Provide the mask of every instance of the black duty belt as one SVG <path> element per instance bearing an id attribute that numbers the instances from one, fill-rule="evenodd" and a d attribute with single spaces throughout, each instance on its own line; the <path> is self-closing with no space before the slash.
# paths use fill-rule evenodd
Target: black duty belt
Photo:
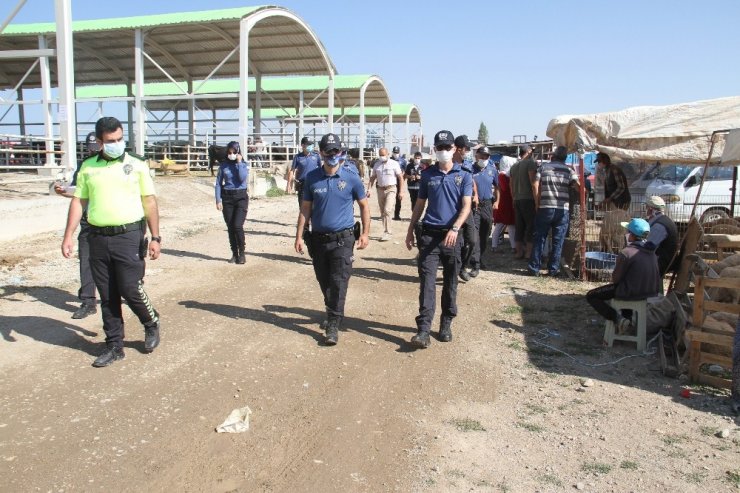
<path id="1" fill-rule="evenodd" d="M 222 195 L 236 195 L 240 193 L 246 193 L 246 189 L 222 189 Z"/>
<path id="2" fill-rule="evenodd" d="M 352 227 L 337 232 L 325 233 L 320 233 L 312 232 L 311 234 L 313 239 L 323 242 L 328 242 L 336 240 L 343 238 L 347 236 L 354 236 L 353 229 Z"/>
<path id="3" fill-rule="evenodd" d="M 133 231 L 141 231 L 145 229 L 146 223 L 143 217 L 141 220 L 126 224 L 114 226 L 98 226 L 90 225 L 90 231 L 93 233 L 105 236 L 114 236 Z"/>
<path id="4" fill-rule="evenodd" d="M 492 203 L 492 199 L 479 199 L 479 203 Z"/>
<path id="5" fill-rule="evenodd" d="M 422 227 L 422 231 L 424 234 L 435 235 L 446 235 L 450 230 L 450 228 L 446 228 L 430 226 L 423 224 Z"/>

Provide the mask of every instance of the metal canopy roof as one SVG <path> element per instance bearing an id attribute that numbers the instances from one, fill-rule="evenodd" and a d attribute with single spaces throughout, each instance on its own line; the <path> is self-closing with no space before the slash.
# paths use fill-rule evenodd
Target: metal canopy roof
<path id="1" fill-rule="evenodd" d="M 308 112 L 308 107 L 328 108 L 329 76 L 300 76 L 298 77 L 266 77 L 261 79 L 261 87 L 263 95 L 261 102 L 263 108 L 291 108 L 298 112 L 301 90 Z M 380 77 L 372 75 L 335 75 L 334 82 L 336 105 L 347 109 L 360 106 L 361 92 L 365 86 L 364 103 L 366 107 L 387 107 L 391 104 L 390 96 L 384 83 Z M 233 109 L 237 107 L 239 80 L 210 79 L 204 83 L 194 82 L 195 94 L 198 106 L 205 109 Z M 147 109 L 154 111 L 178 109 L 183 110 L 187 109 L 188 99 L 177 99 L 183 95 L 182 90 L 173 82 L 145 83 L 144 93 Z M 90 100 L 123 99 L 127 97 L 127 86 L 122 84 L 112 85 L 78 86 L 76 92 L 79 101 Z M 249 79 L 249 102 L 251 108 L 255 103 L 256 83 L 255 79 Z"/>
<path id="2" fill-rule="evenodd" d="M 407 123 L 416 124 L 421 124 L 421 119 L 420 112 L 417 106 L 413 104 L 403 103 L 395 103 L 391 106 L 394 123 Z M 367 123 L 385 123 L 389 122 L 389 110 L 388 106 L 374 106 L 370 107 L 365 107 L 365 119 Z M 359 123 L 360 115 L 360 107 L 348 108 L 343 114 L 340 108 L 334 108 L 334 123 Z M 298 119 L 298 113 L 291 109 L 286 110 L 274 108 L 262 109 L 262 119 Z M 307 108 L 304 113 L 305 117 L 325 117 L 329 114 L 327 108 Z"/>
<path id="3" fill-rule="evenodd" d="M 287 9 L 276 6 L 259 6 L 217 10 L 95 20 L 73 21 L 75 83 L 80 85 L 122 83 L 133 84 L 135 79 L 135 57 L 134 32 L 141 29 L 144 34 L 144 48 L 149 56 L 176 80 L 206 80 L 217 65 L 235 50 L 233 54 L 218 71 L 217 77 L 236 78 L 240 76 L 238 49 L 240 42 L 240 23 L 243 18 L 258 19 L 249 32 L 249 69 L 251 74 L 278 75 L 323 75 L 337 72 L 319 38 L 303 20 Z M 39 35 L 47 38 L 51 48 L 54 48 L 56 28 L 54 23 L 10 24 L 0 35 L 0 50 L 33 50 L 39 48 Z M 12 88 L 20 81 L 32 63 L 32 59 L 10 58 L 0 63 L 0 89 Z M 144 65 L 144 80 L 151 82 L 169 81 L 168 77 L 149 60 Z M 23 88 L 41 87 L 41 79 L 38 71 L 33 71 L 24 82 Z M 52 84 L 57 85 L 56 76 L 52 71 Z"/>

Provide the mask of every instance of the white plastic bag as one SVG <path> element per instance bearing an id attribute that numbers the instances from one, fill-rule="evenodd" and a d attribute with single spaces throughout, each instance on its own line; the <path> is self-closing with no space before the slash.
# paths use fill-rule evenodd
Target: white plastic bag
<path id="1" fill-rule="evenodd" d="M 224 422 L 216 428 L 216 431 L 220 433 L 239 433 L 249 430 L 249 415 L 251 414 L 251 410 L 247 405 L 246 407 L 235 409 L 231 412 Z"/>

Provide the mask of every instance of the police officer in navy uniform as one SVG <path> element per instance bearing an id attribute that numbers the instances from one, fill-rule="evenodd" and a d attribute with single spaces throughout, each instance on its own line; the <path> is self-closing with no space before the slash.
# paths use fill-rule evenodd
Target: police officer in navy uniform
<path id="1" fill-rule="evenodd" d="M 303 239 L 305 226 L 310 222 L 312 229 L 310 237 L 314 271 L 324 298 L 327 320 L 320 326 L 325 329 L 325 345 L 335 345 L 338 341 L 338 332 L 344 317 L 344 308 L 349 281 L 352 272 L 353 250 L 356 241 L 358 249 L 363 249 L 369 244 L 370 212 L 364 186 L 358 174 L 342 166 L 345 158 L 338 135 L 330 133 L 323 136 L 319 145 L 323 166 L 312 171 L 304 178 L 301 208 L 296 227 L 295 250 L 302 255 L 304 251 Z M 353 206 L 355 200 L 359 204 L 363 231 L 355 238 Z"/>
<path id="2" fill-rule="evenodd" d="M 87 220 L 87 211 L 83 209 L 78 237 L 78 242 L 80 269 L 80 288 L 77 295 L 82 304 L 74 312 L 71 318 L 76 319 L 82 319 L 97 312 L 96 290 L 90 265 L 89 235 L 90 231 L 89 224 Z M 86 138 L 86 157 L 79 162 L 69 186 L 65 187 L 60 183 L 55 184 L 54 189 L 57 194 L 72 199 L 76 187 L 77 177 L 84 160 L 99 152 L 99 147 L 94 132 L 90 132 Z"/>
<path id="3" fill-rule="evenodd" d="M 400 168 L 404 173 L 408 164 L 406 158 L 400 154 L 400 146 L 393 146 L 391 158 L 399 163 Z M 394 214 L 393 220 L 401 220 L 400 214 L 402 201 L 403 197 L 401 196 L 402 190 L 398 190 L 398 192 L 396 196 Z"/>
<path id="4" fill-rule="evenodd" d="M 220 163 L 214 189 L 217 210 L 221 211 L 226 224 L 232 255 L 228 263 L 245 264 L 245 239 L 244 224 L 248 213 L 249 197 L 248 192 L 249 170 L 249 164 L 244 161 L 240 149 L 240 143 L 231 140 L 227 146 L 227 153 L 226 160 Z"/>
<path id="5" fill-rule="evenodd" d="M 461 164 L 453 162 L 454 136 L 450 131 L 442 130 L 435 135 L 434 141 L 437 163 L 423 171 L 417 199 L 406 238 L 406 246 L 410 251 L 416 242 L 415 233 L 418 232 L 418 245 L 419 250 L 418 269 L 420 279 L 419 314 L 416 318 L 417 334 L 411 338 L 411 344 L 422 349 L 430 345 L 430 332 L 435 312 L 437 267 L 441 261 L 443 268 L 443 287 L 441 301 L 442 314 L 440 319 L 439 340 L 446 343 L 452 340 L 451 323 L 457 312 L 456 299 L 458 276 L 462 263 L 461 255 L 462 239 L 459 233 L 471 209 L 473 186 L 472 174 L 462 170 Z M 419 228 L 416 226 L 426 207 L 426 212 Z"/>
<path id="6" fill-rule="evenodd" d="M 478 239 L 475 216 L 478 212 L 478 203 L 477 184 L 473 179 L 473 189 L 471 211 L 466 219 L 462 229 L 463 244 L 462 245 L 462 266 L 459 273 L 461 280 L 468 281 L 478 273 L 474 271 L 469 272 L 465 269 L 471 266 L 471 262 L 473 254 L 477 247 Z M 457 136 L 454 141 L 455 149 L 452 162 L 460 164 L 462 170 L 472 175 L 473 171 L 473 163 L 470 157 L 471 144 L 465 134 Z"/>
<path id="7" fill-rule="evenodd" d="M 292 181 L 295 185 L 295 189 L 297 193 L 299 209 L 302 201 L 302 193 L 303 181 L 309 172 L 321 167 L 321 159 L 318 153 L 314 152 L 314 143 L 309 137 L 305 136 L 301 139 L 302 151 L 294 156 L 288 176 L 286 187 L 286 193 L 290 192 Z"/>
<path id="8" fill-rule="evenodd" d="M 421 178 L 421 173 L 423 169 L 421 161 L 422 161 L 422 153 L 418 151 L 415 152 L 412 160 L 406 167 L 404 171 L 404 176 L 407 181 L 407 187 L 410 197 L 410 202 L 412 213 L 418 194 L 419 186 L 419 182 Z"/>
<path id="9" fill-rule="evenodd" d="M 87 208 L 90 231 L 89 241 L 92 274 L 101 299 L 103 326 L 106 336 L 106 348 L 92 364 L 96 367 L 107 366 L 125 357 L 123 346 L 124 328 L 122 309 L 122 297 L 144 327 L 144 352 L 152 352 L 160 343 L 160 325 L 159 316 L 143 288 L 143 281 L 146 256 L 155 261 L 160 255 L 159 216 L 153 181 L 147 164 L 143 158 L 126 152 L 121 122 L 114 117 L 103 117 L 96 122 L 95 131 L 97 140 L 102 149 L 98 154 L 84 161 L 77 178 L 77 186 L 70 204 L 67 223 L 61 248 L 64 257 L 71 258 L 73 250 L 73 234 L 79 224 L 83 210 Z M 151 241 L 147 242 L 145 237 L 147 225 L 151 234 Z"/>
<path id="10" fill-rule="evenodd" d="M 471 269 L 469 273 L 470 277 L 476 277 L 482 267 L 482 259 L 489 244 L 489 239 L 493 224 L 493 210 L 498 205 L 494 201 L 494 188 L 498 188 L 498 169 L 489 161 L 490 152 L 486 146 L 476 149 L 477 160 L 473 168 L 473 177 L 476 187 L 478 201 L 475 213 L 473 217 L 475 229 L 478 233 L 478 240 L 473 249 L 470 261 Z"/>

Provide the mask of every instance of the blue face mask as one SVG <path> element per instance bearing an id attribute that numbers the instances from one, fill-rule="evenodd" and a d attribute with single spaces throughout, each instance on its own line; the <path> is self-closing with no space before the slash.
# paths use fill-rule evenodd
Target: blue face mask
<path id="1" fill-rule="evenodd" d="M 104 143 L 103 148 L 105 155 L 111 158 L 115 159 L 123 155 L 125 151 L 125 143 L 122 139 L 121 141 L 112 143 Z"/>
<path id="2" fill-rule="evenodd" d="M 342 161 L 344 161 L 344 156 L 341 154 L 336 154 L 332 156 L 325 156 L 324 160 L 326 164 L 330 166 L 331 167 L 335 167 L 341 164 Z"/>
<path id="3" fill-rule="evenodd" d="M 314 145 L 310 145 L 306 146 L 306 152 L 311 153 L 314 151 Z"/>

